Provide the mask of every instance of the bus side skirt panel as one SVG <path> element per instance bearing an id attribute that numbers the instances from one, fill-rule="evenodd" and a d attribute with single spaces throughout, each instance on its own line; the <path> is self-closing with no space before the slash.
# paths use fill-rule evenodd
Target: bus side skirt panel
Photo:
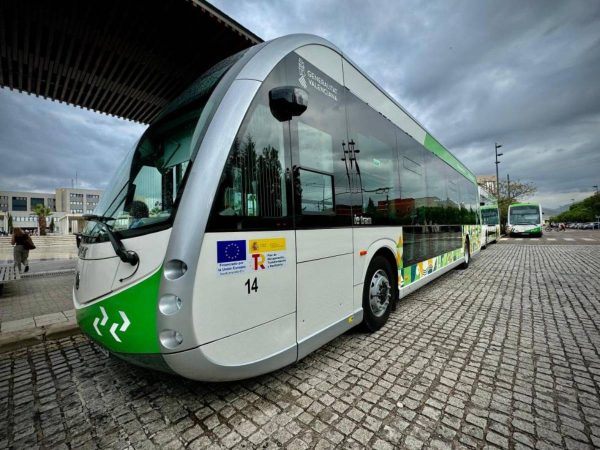
<path id="1" fill-rule="evenodd" d="M 363 310 L 360 308 L 350 315 L 319 331 L 299 342 L 298 343 L 298 361 L 314 351 L 343 333 L 352 328 L 363 320 Z"/>

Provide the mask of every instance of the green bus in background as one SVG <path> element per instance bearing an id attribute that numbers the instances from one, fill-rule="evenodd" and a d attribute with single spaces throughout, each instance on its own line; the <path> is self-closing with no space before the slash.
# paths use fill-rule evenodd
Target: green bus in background
<path id="1" fill-rule="evenodd" d="M 541 237 L 542 235 L 542 217 L 543 215 L 541 205 L 537 203 L 515 203 L 510 205 L 508 211 L 507 232 L 510 236 L 521 235 Z"/>

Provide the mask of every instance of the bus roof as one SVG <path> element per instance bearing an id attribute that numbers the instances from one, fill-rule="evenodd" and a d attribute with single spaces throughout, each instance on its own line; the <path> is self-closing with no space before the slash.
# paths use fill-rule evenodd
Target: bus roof
<path id="1" fill-rule="evenodd" d="M 488 209 L 493 209 L 497 210 L 498 208 L 498 206 L 496 205 L 485 205 L 480 207 L 481 210 Z"/>
<path id="2" fill-rule="evenodd" d="M 519 203 L 514 203 L 509 206 L 509 207 L 520 206 L 539 206 L 539 203 L 527 202 L 517 202 Z"/>

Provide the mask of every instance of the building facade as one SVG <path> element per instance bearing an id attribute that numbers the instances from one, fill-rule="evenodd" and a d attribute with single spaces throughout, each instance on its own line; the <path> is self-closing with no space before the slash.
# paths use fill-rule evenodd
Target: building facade
<path id="1" fill-rule="evenodd" d="M 82 230 L 84 221 L 82 215 L 92 213 L 100 199 L 103 191 L 71 188 L 57 188 L 54 194 L 50 193 L 10 191 L 0 191 L 0 233 L 4 234 L 9 231 L 9 217 L 11 218 L 13 227 L 18 227 L 34 233 L 39 231 L 38 219 L 32 213 L 36 205 L 41 204 L 49 208 L 52 213 L 47 219 L 47 227 L 53 222 L 55 232 L 63 234 L 76 233 Z"/>
<path id="2" fill-rule="evenodd" d="M 496 176 L 494 175 L 482 175 L 476 177 L 478 185 L 479 185 L 486 189 L 488 192 L 492 193 L 496 193 L 497 189 L 496 182 Z"/>

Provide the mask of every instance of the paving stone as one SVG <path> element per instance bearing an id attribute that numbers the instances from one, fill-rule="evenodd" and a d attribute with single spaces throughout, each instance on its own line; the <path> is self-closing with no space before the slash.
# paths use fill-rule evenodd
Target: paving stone
<path id="1" fill-rule="evenodd" d="M 69 448 L 183 448 L 335 448 L 507 448 L 600 448 L 600 398 L 596 388 L 600 383 L 600 310 L 598 306 L 600 254 L 595 246 L 522 246 L 505 244 L 491 247 L 475 257 L 467 271 L 453 271 L 402 300 L 383 329 L 370 335 L 360 332 L 346 333 L 296 364 L 256 379 L 220 384 L 195 382 L 134 367 L 118 359 L 101 357 L 95 345 L 83 336 L 74 336 L 0 355 L 0 404 L 10 406 L 0 411 L 0 448 L 64 447 Z"/>

